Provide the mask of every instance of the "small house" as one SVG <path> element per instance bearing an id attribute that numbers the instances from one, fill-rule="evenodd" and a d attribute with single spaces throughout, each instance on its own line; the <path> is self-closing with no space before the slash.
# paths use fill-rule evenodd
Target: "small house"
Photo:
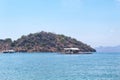
<path id="1" fill-rule="evenodd" d="M 69 54 L 74 53 L 79 53 L 80 49 L 79 51 L 79 48 L 64 48 L 64 52 L 67 53 L 71 53 Z"/>

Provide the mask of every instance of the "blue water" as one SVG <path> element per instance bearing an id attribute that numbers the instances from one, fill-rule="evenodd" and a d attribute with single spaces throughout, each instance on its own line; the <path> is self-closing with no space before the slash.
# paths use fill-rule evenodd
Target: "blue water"
<path id="1" fill-rule="evenodd" d="M 16 53 L 14 54 L 0 54 L 0 80 L 120 80 L 120 53 L 98 53 L 90 54 L 72 55 L 66 55 L 54 53 L 33 53 L 35 54 L 27 53 Z"/>

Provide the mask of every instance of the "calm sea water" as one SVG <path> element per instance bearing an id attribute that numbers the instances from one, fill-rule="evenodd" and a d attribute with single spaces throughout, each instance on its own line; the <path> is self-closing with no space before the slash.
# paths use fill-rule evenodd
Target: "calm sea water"
<path id="1" fill-rule="evenodd" d="M 73 55 L 66 55 L 54 53 L 36 53 L 32 54 L 28 53 L 24 53 L 18 54 L 20 53 L 17 53 L 13 54 L 0 54 L 0 80 L 120 80 L 120 53 L 97 53 L 91 54 Z"/>

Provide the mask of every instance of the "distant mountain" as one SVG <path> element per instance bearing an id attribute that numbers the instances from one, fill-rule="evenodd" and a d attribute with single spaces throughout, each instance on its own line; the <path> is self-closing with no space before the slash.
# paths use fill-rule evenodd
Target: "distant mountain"
<path id="1" fill-rule="evenodd" d="M 16 40 L 12 42 L 12 40 L 11 39 L 1 40 L 0 41 L 0 51 L 7 49 L 12 49 L 18 52 L 63 52 L 64 48 L 70 48 L 72 47 L 79 48 L 81 52 L 93 52 L 97 51 L 86 44 L 82 43 L 81 41 L 77 41 L 76 39 L 62 35 L 52 33 L 48 32 L 46 32 L 42 31 L 42 32 L 32 34 L 26 35 L 28 36 L 23 36 L 17 40 Z"/>
<path id="2" fill-rule="evenodd" d="M 99 47 L 95 48 L 97 52 L 120 52 L 120 46 L 117 46 L 113 47 Z"/>

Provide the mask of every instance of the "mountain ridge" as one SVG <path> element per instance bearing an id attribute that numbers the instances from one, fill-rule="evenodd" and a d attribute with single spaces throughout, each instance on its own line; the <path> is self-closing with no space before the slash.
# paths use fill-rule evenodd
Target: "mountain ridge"
<path id="1" fill-rule="evenodd" d="M 97 47 L 95 48 L 97 52 L 120 52 L 120 45 L 116 46 L 110 46 L 106 47 L 100 46 L 102 47 Z"/>

